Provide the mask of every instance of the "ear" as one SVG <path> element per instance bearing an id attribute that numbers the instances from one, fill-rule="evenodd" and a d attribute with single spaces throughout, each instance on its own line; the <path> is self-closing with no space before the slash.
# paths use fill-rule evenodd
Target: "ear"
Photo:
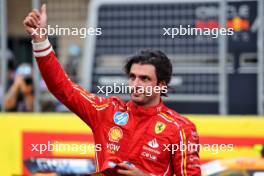
<path id="1" fill-rule="evenodd" d="M 168 86 L 165 81 L 161 81 L 158 85 L 160 89 L 161 92 L 160 93 L 161 97 L 163 94 L 163 96 L 167 96 L 166 95 L 168 91 Z"/>
<path id="2" fill-rule="evenodd" d="M 163 91 L 168 89 L 168 86 L 165 81 L 162 81 L 157 85 L 161 88 L 159 89 Z"/>
<path id="3" fill-rule="evenodd" d="M 167 88 L 167 85 L 165 81 L 160 81 L 162 82 L 159 82 L 158 86 L 161 87 L 162 87 L 166 86 Z"/>

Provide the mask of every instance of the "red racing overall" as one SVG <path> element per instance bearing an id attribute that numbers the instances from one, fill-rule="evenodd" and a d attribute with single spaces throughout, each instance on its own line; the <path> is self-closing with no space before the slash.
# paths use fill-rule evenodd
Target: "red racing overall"
<path id="1" fill-rule="evenodd" d="M 76 114 L 92 129 L 94 137 L 95 144 L 101 144 L 101 151 L 96 152 L 97 171 L 101 171 L 108 167 L 109 161 L 117 160 L 116 162 L 128 161 L 143 171 L 152 175 L 174 175 L 178 176 L 189 175 L 201 175 L 199 159 L 199 147 L 192 149 L 183 148 L 180 146 L 188 146 L 188 144 L 199 144 L 199 138 L 194 124 L 174 111 L 166 107 L 162 102 L 157 106 L 149 108 L 138 106 L 131 101 L 127 103 L 117 97 L 103 98 L 90 93 L 74 83 L 70 80 L 59 63 L 51 46 L 47 38 L 44 42 L 38 43 L 33 43 L 34 56 L 35 56 L 41 73 L 50 92 L 60 101 Z"/>

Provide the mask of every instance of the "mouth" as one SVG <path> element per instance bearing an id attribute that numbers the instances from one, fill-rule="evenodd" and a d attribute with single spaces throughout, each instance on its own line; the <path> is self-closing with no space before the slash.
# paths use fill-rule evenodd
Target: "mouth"
<path id="1" fill-rule="evenodd" d="M 144 95 L 144 93 L 140 90 L 135 90 L 135 88 L 131 94 L 132 96 L 137 97 Z"/>
<path id="2" fill-rule="evenodd" d="M 142 95 L 142 93 L 134 92 L 133 91 L 132 96 L 136 97 L 140 97 L 138 96 Z"/>

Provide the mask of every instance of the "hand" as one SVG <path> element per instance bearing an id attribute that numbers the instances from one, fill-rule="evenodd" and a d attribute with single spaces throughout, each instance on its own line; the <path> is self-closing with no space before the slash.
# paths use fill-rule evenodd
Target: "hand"
<path id="1" fill-rule="evenodd" d="M 127 176 L 150 176 L 150 174 L 145 173 L 139 169 L 134 166 L 131 166 L 125 163 L 120 163 L 116 165 L 118 166 L 118 168 L 117 172 L 122 175 Z"/>
<path id="2" fill-rule="evenodd" d="M 24 27 L 26 32 L 30 35 L 31 35 L 34 42 L 41 42 L 45 40 L 47 36 L 40 33 L 40 29 L 42 29 L 46 28 L 47 24 L 47 17 L 46 8 L 46 4 L 43 4 L 41 7 L 40 13 L 37 9 L 33 9 L 25 18 L 23 22 Z"/>
<path id="3" fill-rule="evenodd" d="M 24 83 L 24 77 L 22 76 L 17 76 L 14 81 L 14 84 L 15 88 L 20 89 Z"/>

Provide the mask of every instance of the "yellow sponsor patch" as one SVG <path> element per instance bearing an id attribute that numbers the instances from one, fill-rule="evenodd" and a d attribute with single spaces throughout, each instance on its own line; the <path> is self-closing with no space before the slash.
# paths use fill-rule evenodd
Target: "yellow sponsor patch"
<path id="1" fill-rule="evenodd" d="M 116 126 L 115 126 L 111 128 L 108 133 L 109 139 L 110 141 L 115 142 L 119 142 L 119 141 L 123 136 L 123 134 L 122 129 Z"/>

